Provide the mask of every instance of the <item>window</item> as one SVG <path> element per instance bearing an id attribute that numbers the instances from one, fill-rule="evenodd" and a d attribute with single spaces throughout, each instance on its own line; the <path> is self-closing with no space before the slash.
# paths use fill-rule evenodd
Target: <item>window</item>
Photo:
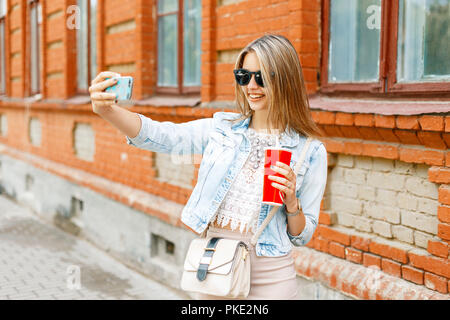
<path id="1" fill-rule="evenodd" d="M 450 1 L 409 1 L 399 0 L 399 7 L 398 21 L 397 78 L 398 82 L 412 82 L 450 80 Z"/>
<path id="2" fill-rule="evenodd" d="M 201 0 L 158 0 L 158 49 L 157 86 L 159 92 L 174 93 L 180 93 L 199 92 L 201 79 L 200 74 L 201 11 Z"/>
<path id="3" fill-rule="evenodd" d="M 378 0 L 325 0 L 323 11 L 324 19 L 321 80 L 323 92 L 344 91 L 388 92 L 450 92 L 450 0 L 400 0 L 396 1 Z"/>
<path id="4" fill-rule="evenodd" d="M 6 54 L 5 47 L 5 18 L 7 10 L 7 5 L 6 0 L 0 0 L 0 95 L 5 94 L 6 88 L 6 74 L 5 67 L 6 69 L 5 52 Z"/>
<path id="5" fill-rule="evenodd" d="M 380 33 L 379 25 L 371 24 L 367 21 L 365 8 L 369 11 L 373 11 L 375 15 L 378 15 L 381 8 L 381 0 L 347 0 L 343 1 L 332 1 L 330 12 L 329 70 L 328 80 L 333 83 L 346 82 L 372 82 L 377 80 L 379 76 L 379 55 Z"/>
<path id="6" fill-rule="evenodd" d="M 77 31 L 77 84 L 79 92 L 87 92 L 91 82 L 97 74 L 97 63 L 96 46 L 97 4 L 97 0 L 78 0 L 78 5 L 80 9 L 80 27 Z"/>
<path id="7" fill-rule="evenodd" d="M 30 74 L 31 94 L 36 94 L 40 92 L 40 42 L 41 26 L 42 18 L 41 7 L 38 0 L 29 0 L 30 8 L 30 39 L 31 37 L 30 46 Z"/>

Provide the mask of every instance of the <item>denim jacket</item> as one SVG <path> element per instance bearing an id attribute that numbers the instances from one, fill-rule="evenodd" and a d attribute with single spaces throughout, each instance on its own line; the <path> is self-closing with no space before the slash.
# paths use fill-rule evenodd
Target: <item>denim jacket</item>
<path id="1" fill-rule="evenodd" d="M 169 121 L 159 122 L 142 115 L 138 114 L 141 120 L 141 127 L 137 136 L 133 138 L 126 136 L 127 143 L 142 149 L 170 154 L 173 162 L 178 161 L 186 163 L 186 157 L 195 154 L 202 155 L 197 182 L 189 199 L 182 212 L 181 221 L 196 232 L 202 233 L 215 216 L 221 203 L 235 178 L 243 166 L 250 153 L 250 143 L 245 134 L 249 125 L 250 117 L 234 124 L 226 119 L 238 119 L 240 114 L 231 112 L 216 112 L 212 118 L 206 118 L 177 124 Z M 275 215 L 259 237 L 256 246 L 256 255 L 261 256 L 281 256 L 289 253 L 293 246 L 304 246 L 311 238 L 317 226 L 321 202 L 323 196 L 327 178 L 327 152 L 322 141 L 314 139 L 309 146 L 304 162 L 297 175 L 296 184 L 296 195 L 300 200 L 306 223 L 303 231 L 297 237 L 288 233 L 287 226 L 286 206 L 280 206 Z M 279 145 L 292 151 L 291 168 L 295 166 L 307 138 L 287 129 L 281 136 Z M 266 204 L 262 204 L 258 220 L 258 228 L 273 206 Z M 191 158 L 187 160 L 192 164 Z"/>

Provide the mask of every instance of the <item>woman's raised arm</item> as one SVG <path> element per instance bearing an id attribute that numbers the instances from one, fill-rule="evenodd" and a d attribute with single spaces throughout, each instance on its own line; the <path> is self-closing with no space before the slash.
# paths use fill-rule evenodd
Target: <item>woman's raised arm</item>
<path id="1" fill-rule="evenodd" d="M 105 78 L 120 77 L 120 74 L 112 72 L 100 72 L 92 82 L 92 84 L 89 88 L 93 111 L 119 130 L 125 135 L 131 137 L 137 136 L 141 127 L 141 121 L 137 113 L 132 112 L 114 104 L 116 98 L 114 93 L 110 93 L 104 92 L 105 89 L 115 84 L 115 80 L 111 79 L 105 80 Z"/>
<path id="2" fill-rule="evenodd" d="M 91 97 L 93 112 L 97 114 L 107 121 L 125 135 L 127 139 L 127 143 L 137 147 L 155 152 L 170 153 L 177 155 L 203 154 L 207 141 L 209 132 L 213 125 L 213 118 L 200 119 L 183 123 L 175 123 L 167 121 L 161 122 L 153 120 L 143 115 L 130 111 L 115 104 L 115 94 L 104 92 L 105 89 L 115 83 L 113 79 L 104 79 L 119 76 L 121 75 L 113 72 L 101 72 L 93 81 L 89 90 Z"/>

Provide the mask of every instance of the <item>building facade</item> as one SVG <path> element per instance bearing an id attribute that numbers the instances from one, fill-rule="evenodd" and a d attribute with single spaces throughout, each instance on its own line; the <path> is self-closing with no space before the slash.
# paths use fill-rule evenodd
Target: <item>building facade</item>
<path id="1" fill-rule="evenodd" d="M 88 91 L 92 79 L 101 71 L 110 70 L 134 78 L 132 102 L 123 106 L 158 121 L 184 122 L 211 116 L 218 111 L 234 111 L 233 67 L 238 53 L 249 42 L 266 33 L 282 34 L 290 39 L 299 55 L 314 120 L 324 132 L 322 139 L 328 152 L 328 180 L 317 228 L 312 240 L 304 247 L 294 249 L 301 298 L 412 299 L 447 299 L 450 288 L 450 152 L 450 1 L 401 0 L 128 0 L 1 0 L 0 10 L 0 185 L 4 193 L 31 207 L 41 216 L 97 244 L 126 263 L 177 288 L 187 247 L 194 234 L 181 225 L 180 213 L 195 185 L 201 156 L 180 165 L 172 162 L 170 156 L 137 149 L 127 144 L 124 135 L 92 112 Z"/>

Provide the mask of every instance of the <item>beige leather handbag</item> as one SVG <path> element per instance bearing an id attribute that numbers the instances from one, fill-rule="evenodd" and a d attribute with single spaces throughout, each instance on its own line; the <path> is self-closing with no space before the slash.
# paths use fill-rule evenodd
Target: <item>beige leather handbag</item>
<path id="1" fill-rule="evenodd" d="M 193 239 L 186 256 L 181 282 L 181 288 L 186 291 L 194 292 L 230 298 L 246 298 L 250 290 L 250 276 L 251 268 L 247 245 L 243 242 L 238 240 L 213 237 Z M 257 244 L 257 240 L 276 212 L 279 207 L 274 206 L 264 221 L 252 237 L 250 242 L 253 247 Z M 308 147 L 312 140 L 310 136 L 305 143 L 299 160 L 294 169 L 296 175 L 304 160 Z"/>

